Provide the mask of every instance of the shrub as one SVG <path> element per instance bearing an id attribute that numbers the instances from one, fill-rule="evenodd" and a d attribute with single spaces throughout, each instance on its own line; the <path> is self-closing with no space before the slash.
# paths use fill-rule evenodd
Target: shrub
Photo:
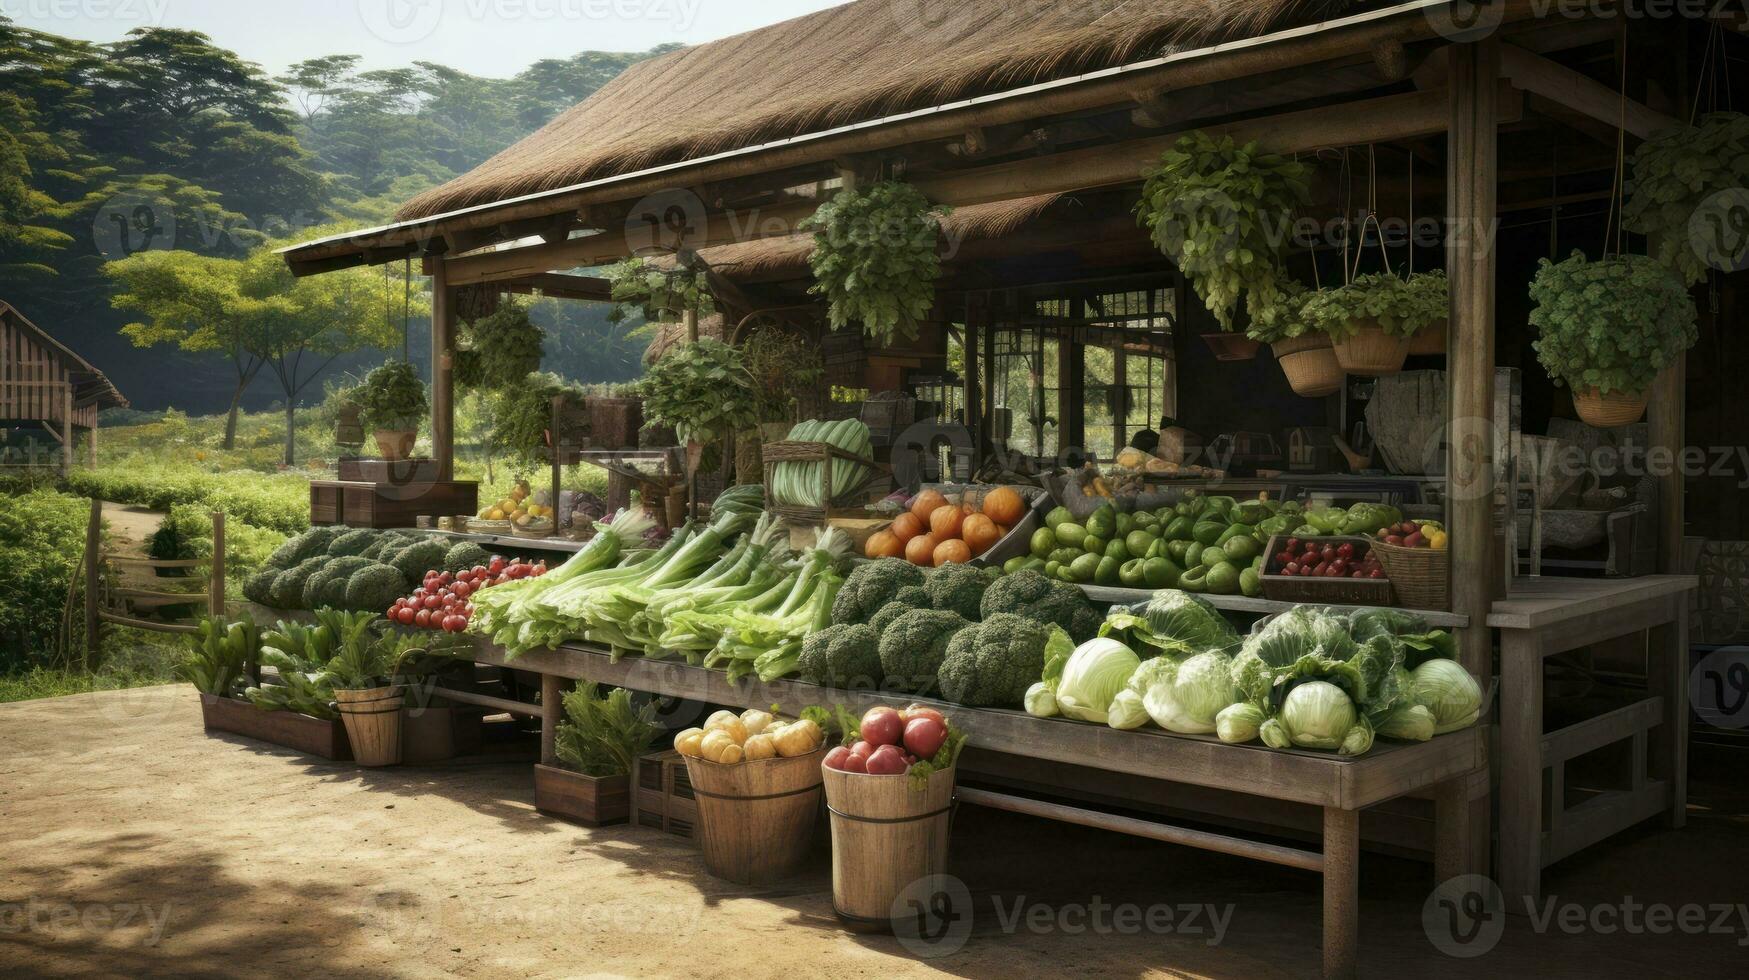
<path id="1" fill-rule="evenodd" d="M 70 581 L 82 557 L 89 506 L 84 500 L 50 491 L 39 490 L 8 497 L 0 511 L 0 594 L 6 597 L 0 604 L 0 675 L 47 662 L 55 648 Z"/>

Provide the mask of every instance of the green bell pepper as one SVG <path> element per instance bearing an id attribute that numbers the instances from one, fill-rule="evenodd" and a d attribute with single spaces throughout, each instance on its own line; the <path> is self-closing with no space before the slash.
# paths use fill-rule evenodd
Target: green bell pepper
<path id="1" fill-rule="evenodd" d="M 1157 540 L 1156 536 L 1145 530 L 1138 529 L 1129 533 L 1124 540 L 1124 545 L 1131 555 L 1135 557 L 1145 557 Z"/>
<path id="2" fill-rule="evenodd" d="M 1084 554 L 1069 565 L 1064 567 L 1070 580 L 1079 583 L 1090 583 L 1094 582 L 1101 563 L 1105 560 L 1100 555 L 1090 554 Z"/>
<path id="3" fill-rule="evenodd" d="M 1145 560 L 1143 569 L 1147 587 L 1154 590 L 1176 588 L 1183 574 L 1183 570 L 1164 557 L 1156 557 Z"/>
<path id="4" fill-rule="evenodd" d="M 1073 523 L 1064 523 L 1054 528 L 1054 533 L 1058 546 L 1063 547 L 1081 548 L 1088 533 L 1084 526 Z"/>
<path id="5" fill-rule="evenodd" d="M 1185 592 L 1198 593 L 1206 592 L 1208 588 L 1208 582 L 1209 570 L 1202 568 L 1191 568 L 1184 572 L 1178 583 L 1177 588 Z"/>
<path id="6" fill-rule="evenodd" d="M 1207 588 L 1210 593 L 1218 595 L 1237 595 L 1241 589 L 1241 570 L 1229 564 L 1221 564 L 1209 569 L 1207 573 Z"/>
<path id="7" fill-rule="evenodd" d="M 1120 584 L 1120 575 L 1123 562 L 1116 558 L 1106 557 L 1099 560 L 1093 580 L 1095 584 L 1108 587 Z"/>
<path id="8" fill-rule="evenodd" d="M 1243 596 L 1255 598 L 1262 596 L 1263 591 L 1260 572 L 1255 568 L 1245 568 L 1240 573 L 1240 589 Z"/>

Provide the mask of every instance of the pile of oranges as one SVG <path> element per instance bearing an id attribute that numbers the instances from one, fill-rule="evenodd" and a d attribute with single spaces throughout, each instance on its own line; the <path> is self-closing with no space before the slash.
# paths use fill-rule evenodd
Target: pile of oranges
<path id="1" fill-rule="evenodd" d="M 969 502 L 953 503 L 937 490 L 926 490 L 912 501 L 907 512 L 899 516 L 890 527 L 871 536 L 864 550 L 869 558 L 902 558 L 918 566 L 937 567 L 952 563 L 966 563 L 984 554 L 1005 536 L 1026 514 L 1026 502 L 1013 488 L 1003 487 L 987 492 L 979 506 Z"/>

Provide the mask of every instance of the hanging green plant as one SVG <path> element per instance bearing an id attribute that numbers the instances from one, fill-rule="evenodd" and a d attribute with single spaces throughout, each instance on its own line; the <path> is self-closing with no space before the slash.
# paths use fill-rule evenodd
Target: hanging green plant
<path id="1" fill-rule="evenodd" d="M 412 365 L 402 361 L 392 361 L 376 367 L 367 375 L 356 393 L 363 423 L 368 430 L 391 431 L 416 431 L 429 409 L 425 385 Z"/>
<path id="2" fill-rule="evenodd" d="M 555 374 L 534 372 L 524 375 L 518 384 L 505 386 L 487 402 L 489 440 L 494 451 L 508 457 L 513 464 L 535 465 L 550 460 L 546 435 L 551 423 L 553 398 L 563 395 L 580 405 L 587 394 L 582 387 Z"/>
<path id="3" fill-rule="evenodd" d="M 816 284 L 811 291 L 828 299 L 831 329 L 838 330 L 859 322 L 867 336 L 888 347 L 898 339 L 913 340 L 919 336 L 921 322 L 933 308 L 940 269 L 939 244 L 941 220 L 950 210 L 934 206 L 918 189 L 899 181 L 876 182 L 865 190 L 842 190 L 798 227 L 814 233 L 815 246 L 810 262 Z"/>
<path id="4" fill-rule="evenodd" d="M 1313 328 L 1304 313 L 1308 301 L 1317 294 L 1296 281 L 1284 280 L 1276 291 L 1274 301 L 1264 306 L 1254 300 L 1251 306 L 1247 333 L 1248 338 L 1267 344 L 1298 338 L 1312 332 Z"/>
<path id="5" fill-rule="evenodd" d="M 518 384 L 531 373 L 539 370 L 543 358 L 544 332 L 531 320 L 526 304 L 507 301 L 492 314 L 465 325 L 458 334 L 453 376 L 457 385 L 465 389 L 503 389 Z"/>
<path id="6" fill-rule="evenodd" d="M 1449 315 L 1449 286 L 1443 270 L 1411 276 L 1408 280 L 1392 273 L 1361 275 L 1344 286 L 1318 291 L 1310 295 L 1303 308 L 1303 315 L 1309 327 L 1329 335 L 1333 341 L 1340 342 L 1353 336 L 1368 322 L 1375 322 L 1390 336 L 1410 338 L 1424 328 L 1447 319 Z"/>
<path id="7" fill-rule="evenodd" d="M 1749 116 L 1731 111 L 1704 115 L 1699 124 L 1662 132 L 1643 143 L 1634 155 L 1622 213 L 1626 229 L 1649 237 L 1656 258 L 1676 273 L 1684 285 L 1691 286 L 1704 280 L 1711 269 L 1740 270 L 1749 259 L 1749 228 L 1743 227 L 1742 217 L 1749 205 L 1749 136 Z"/>
<path id="8" fill-rule="evenodd" d="M 1239 145 L 1229 136 L 1214 137 L 1197 130 L 1178 141 L 1147 174 L 1142 197 L 1136 209 L 1141 224 L 1149 229 L 1156 246 L 1179 267 L 1224 330 L 1234 330 L 1240 302 L 1244 301 L 1253 319 L 1277 308 L 1289 280 L 1284 258 L 1293 211 L 1309 201 L 1309 167 L 1296 161 L 1260 151 L 1256 143 Z"/>
<path id="9" fill-rule="evenodd" d="M 824 376 L 823 360 L 819 347 L 795 332 L 774 325 L 757 330 L 742 346 L 743 357 L 752 381 L 757 417 L 760 422 L 798 422 L 797 407 L 818 390 Z"/>
<path id="10" fill-rule="evenodd" d="M 1576 392 L 1595 389 L 1603 394 L 1622 393 L 1637 395 L 1647 391 L 1659 373 L 1679 359 L 1698 340 L 1697 309 L 1686 288 L 1664 265 L 1646 256 L 1622 255 L 1594 262 L 1578 252 L 1559 264 L 1543 260 L 1530 290 L 1535 307 L 1529 319 L 1541 336 L 1533 345 L 1543 366 L 1557 385 L 1566 385 Z"/>
<path id="11" fill-rule="evenodd" d="M 716 312 L 706 272 L 677 263 L 673 268 L 664 269 L 635 256 L 607 269 L 611 300 L 616 304 L 609 312 L 609 322 L 619 323 L 633 316 L 640 316 L 648 323 L 679 321 L 689 309 L 702 318 Z"/>
<path id="12" fill-rule="evenodd" d="M 638 386 L 647 424 L 672 425 L 682 443 L 696 442 L 707 446 L 757 424 L 752 381 L 740 351 L 719 340 L 706 338 L 678 347 L 652 365 Z"/>

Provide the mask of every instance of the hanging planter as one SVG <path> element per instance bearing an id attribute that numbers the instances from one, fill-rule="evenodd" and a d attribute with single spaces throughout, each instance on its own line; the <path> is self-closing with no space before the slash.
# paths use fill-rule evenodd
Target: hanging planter
<path id="1" fill-rule="evenodd" d="M 1352 331 L 1339 341 L 1333 341 L 1333 348 L 1338 364 L 1345 373 L 1367 377 L 1381 377 L 1400 373 L 1408 356 L 1409 339 L 1389 334 L 1377 320 L 1352 321 Z"/>
<path id="2" fill-rule="evenodd" d="M 1344 383 L 1344 374 L 1336 358 L 1332 343 L 1326 335 L 1307 334 L 1302 336 L 1278 340 L 1272 344 L 1272 350 L 1295 394 L 1309 398 L 1325 397 L 1341 391 Z"/>
<path id="3" fill-rule="evenodd" d="M 895 347 L 899 341 L 915 341 L 935 304 L 936 282 L 940 273 L 940 221 L 950 210 L 933 205 L 916 187 L 897 181 L 883 181 L 861 189 L 845 188 L 798 226 L 800 230 L 814 233 L 814 248 L 809 263 L 816 282 L 809 292 L 826 298 L 831 329 L 838 332 L 855 323 L 878 347 Z"/>
<path id="4" fill-rule="evenodd" d="M 1258 357 L 1262 346 L 1260 342 L 1242 334 L 1222 332 L 1202 333 L 1202 338 L 1214 354 L 1217 361 L 1226 362 L 1242 362 L 1254 360 Z"/>
<path id="5" fill-rule="evenodd" d="M 1594 262 L 1577 252 L 1559 264 L 1544 260 L 1530 289 L 1535 308 L 1528 319 L 1541 335 L 1533 345 L 1540 361 L 1556 383 L 1573 389 L 1576 412 L 1589 425 L 1607 429 L 1634 422 L 1643 414 L 1649 389 L 1660 373 L 1679 361 L 1698 338 L 1698 314 L 1691 295 L 1678 278 L 1662 264 L 1646 256 L 1620 255 Z"/>
<path id="6" fill-rule="evenodd" d="M 1355 276 L 1347 285 L 1314 293 L 1305 304 L 1304 317 L 1311 327 L 1330 336 L 1338 362 L 1346 373 L 1368 377 L 1379 377 L 1399 374 L 1411 350 L 1412 339 L 1425 328 L 1448 318 L 1449 288 L 1443 271 L 1412 276 L 1407 280 L 1388 271 L 1378 274 Z"/>
<path id="7" fill-rule="evenodd" d="M 1448 341 L 1449 319 L 1443 319 L 1419 330 L 1410 338 L 1408 355 L 1412 357 L 1427 356 L 1444 356 L 1448 350 Z"/>
<path id="8" fill-rule="evenodd" d="M 1704 114 L 1698 124 L 1669 129 L 1643 142 L 1635 153 L 1622 204 L 1622 221 L 1626 230 L 1644 235 L 1654 250 L 1654 257 L 1668 267 L 1686 287 L 1701 283 L 1714 271 L 1740 271 L 1749 265 L 1749 242 L 1742 236 L 1733 212 L 1742 209 L 1746 149 L 1749 145 L 1749 115 L 1727 111 Z"/>
<path id="9" fill-rule="evenodd" d="M 379 366 L 367 374 L 357 394 L 363 425 L 374 433 L 374 439 L 384 460 L 398 461 L 410 458 L 420 421 L 429 410 L 425 387 L 414 368 L 406 362 L 394 361 Z"/>

